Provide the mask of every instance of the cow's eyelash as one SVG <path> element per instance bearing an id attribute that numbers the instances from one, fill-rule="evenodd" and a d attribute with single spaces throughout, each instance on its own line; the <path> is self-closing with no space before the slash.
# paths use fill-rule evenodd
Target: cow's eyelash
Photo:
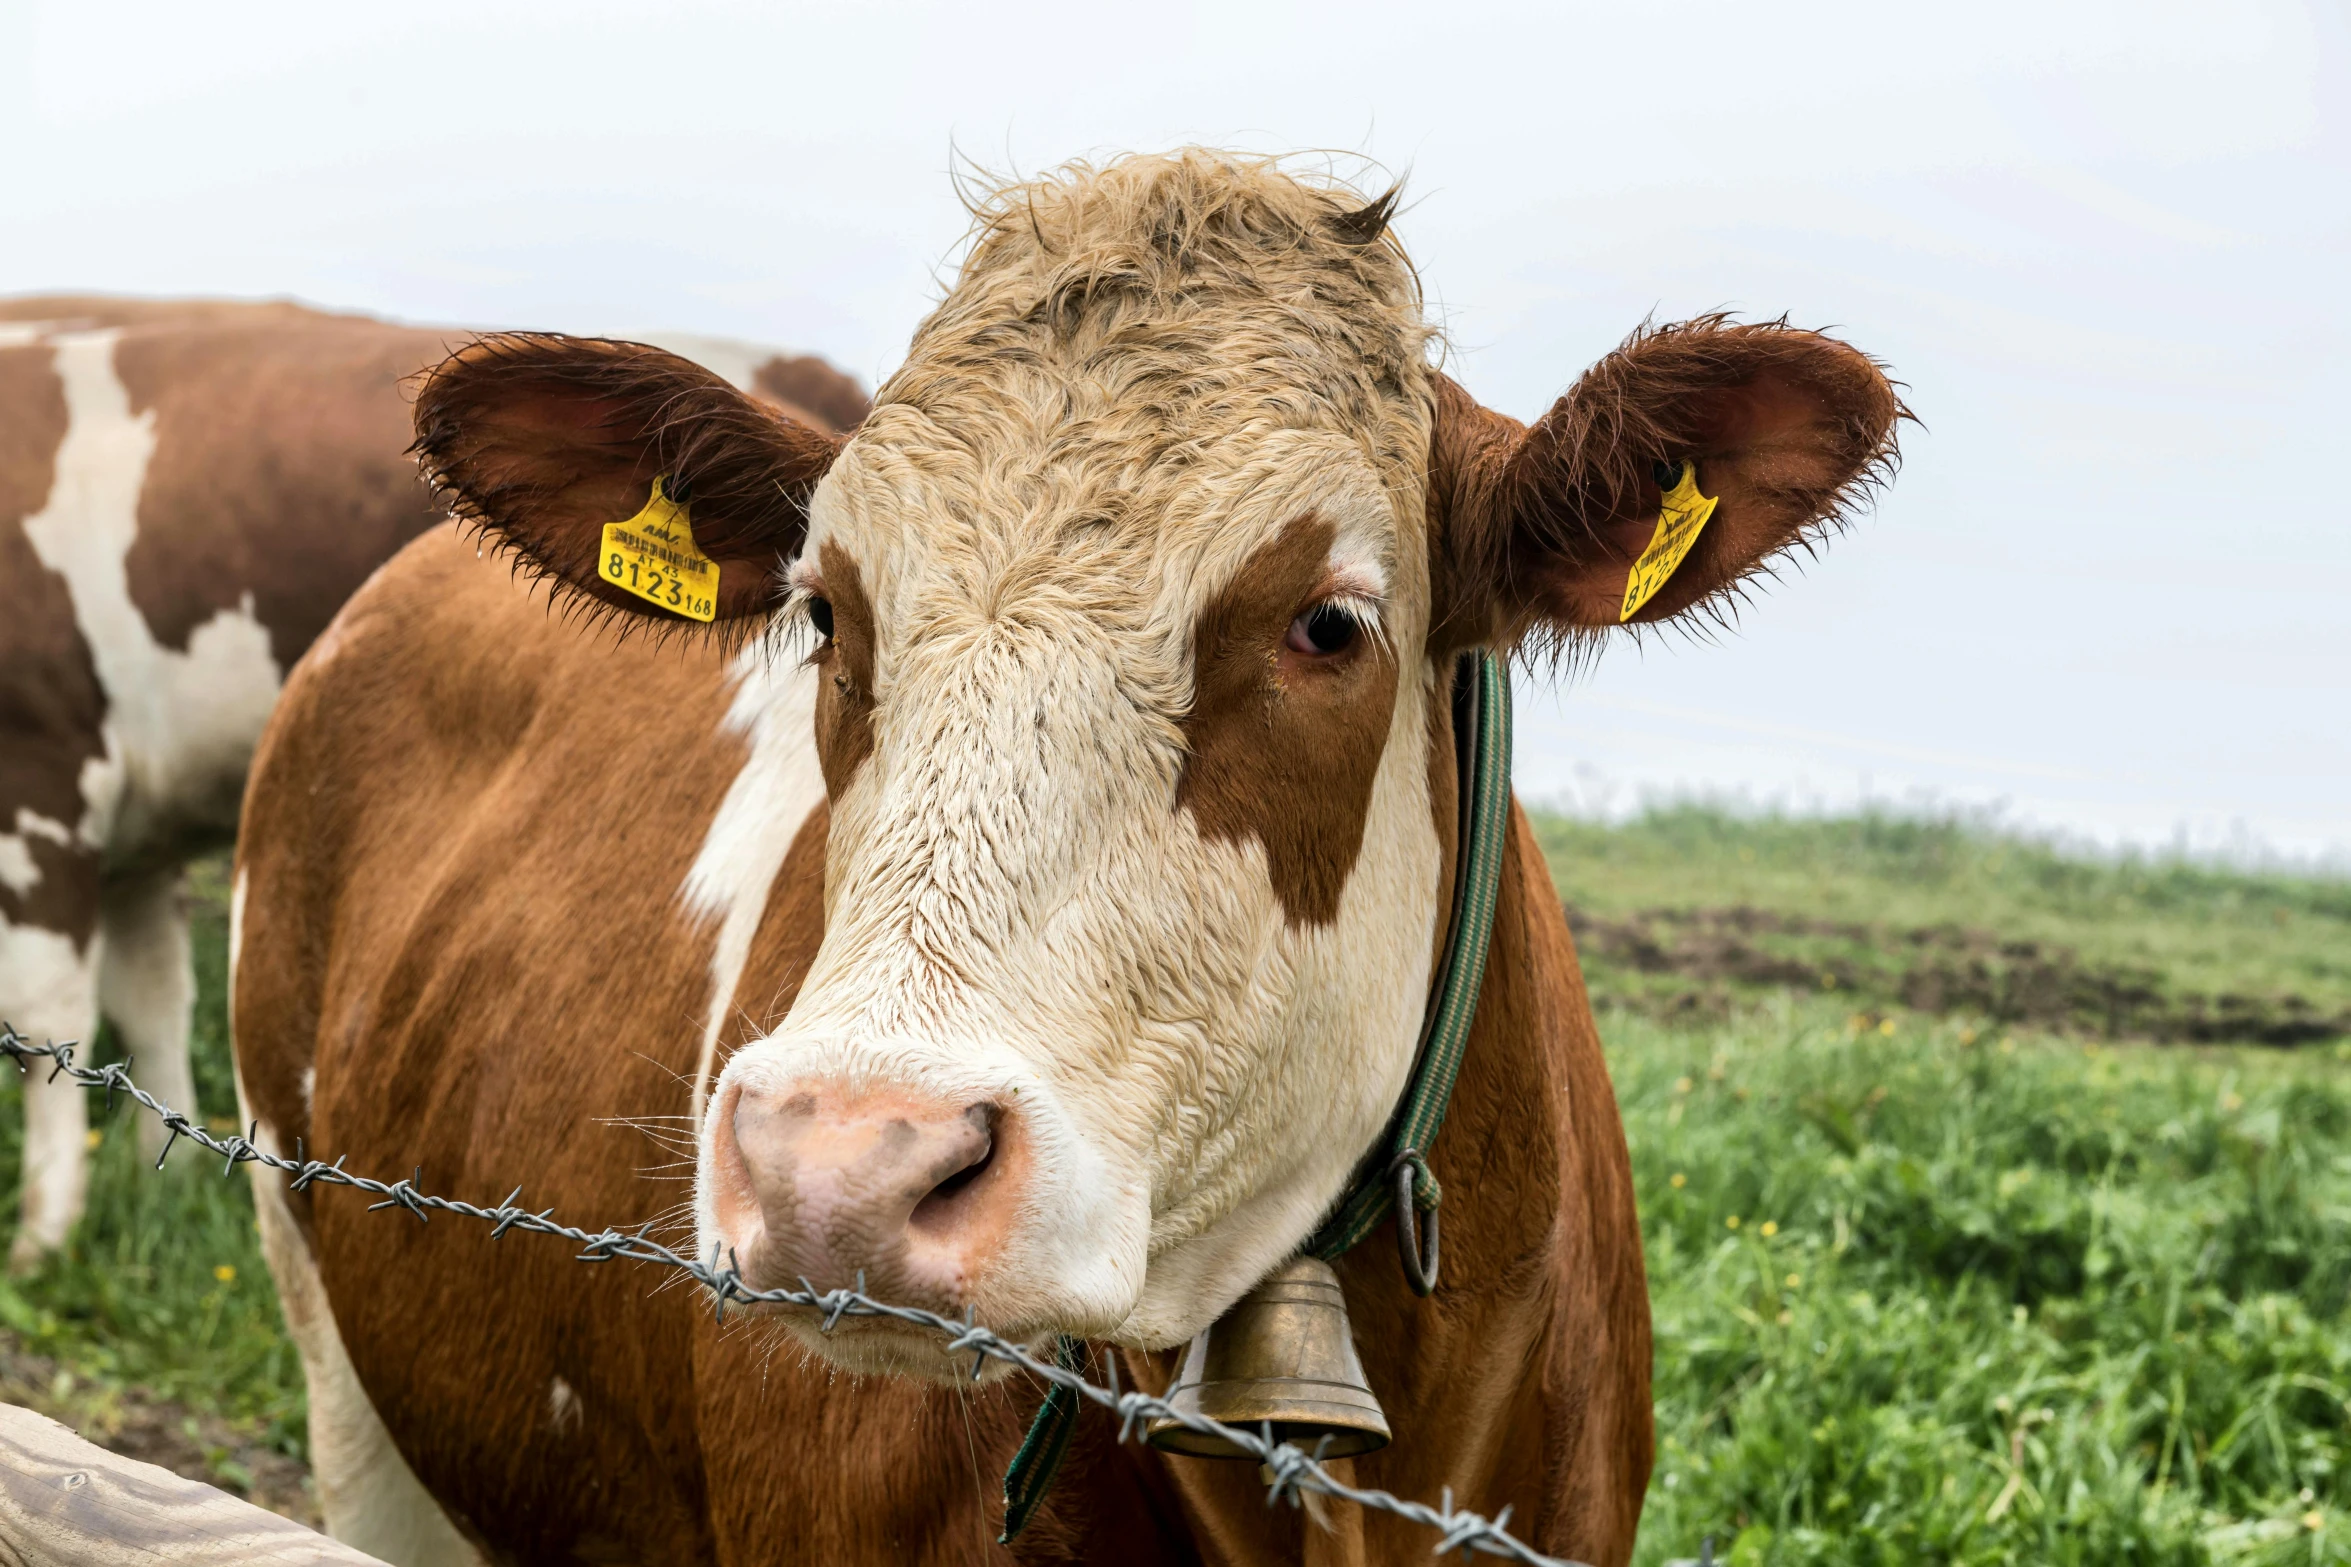
<path id="1" fill-rule="evenodd" d="M 1319 609 L 1330 608 L 1339 610 L 1354 620 L 1366 638 L 1386 650 L 1389 644 L 1385 615 L 1386 605 L 1385 599 L 1363 592 L 1343 589 L 1320 596 L 1302 612 L 1310 614 Z"/>

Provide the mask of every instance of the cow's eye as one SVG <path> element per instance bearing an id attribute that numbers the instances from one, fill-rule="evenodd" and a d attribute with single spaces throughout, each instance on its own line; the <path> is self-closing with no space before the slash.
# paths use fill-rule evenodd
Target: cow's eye
<path id="1" fill-rule="evenodd" d="M 832 607 L 826 598 L 812 596 L 806 602 L 806 612 L 809 620 L 821 637 L 829 642 L 834 636 L 834 620 Z"/>
<path id="2" fill-rule="evenodd" d="M 1352 645 L 1361 629 L 1354 615 L 1339 605 L 1326 603 L 1298 616 L 1290 625 L 1285 641 L 1290 650 L 1312 656 L 1328 656 L 1342 652 Z"/>

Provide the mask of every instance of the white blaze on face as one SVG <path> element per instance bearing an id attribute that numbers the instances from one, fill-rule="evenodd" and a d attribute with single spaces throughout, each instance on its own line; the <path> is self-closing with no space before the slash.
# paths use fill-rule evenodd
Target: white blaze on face
<path id="1" fill-rule="evenodd" d="M 195 628 L 186 651 L 162 648 L 131 598 L 126 563 L 138 530 L 138 506 L 156 441 L 153 413 L 135 414 L 114 363 L 117 330 L 62 334 L 54 338 L 54 370 L 64 387 L 69 426 L 55 458 L 55 481 L 46 505 L 22 524 L 41 563 L 63 577 L 108 704 L 104 730 L 106 757 L 86 765 L 82 787 L 89 810 L 77 828 L 85 843 L 121 852 L 164 815 L 194 811 L 232 824 L 249 758 L 282 682 L 267 635 L 254 616 L 251 598 Z"/>
<path id="2" fill-rule="evenodd" d="M 710 963 L 711 991 L 691 1100 L 692 1125 L 699 1127 L 714 1070 L 719 1037 L 736 1002 L 736 991 L 775 881 L 794 840 L 824 795 L 811 731 L 815 693 L 815 675 L 779 641 L 763 638 L 739 653 L 731 673 L 736 687 L 722 728 L 747 744 L 749 754 L 713 818 L 679 895 L 683 906 L 701 924 L 717 923 Z"/>

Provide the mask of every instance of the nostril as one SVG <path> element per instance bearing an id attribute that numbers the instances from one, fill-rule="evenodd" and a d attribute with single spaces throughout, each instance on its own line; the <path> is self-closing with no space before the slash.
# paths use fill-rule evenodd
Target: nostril
<path id="1" fill-rule="evenodd" d="M 994 1146 L 992 1139 L 974 1162 L 944 1179 L 918 1204 L 916 1211 L 918 1218 L 926 1207 L 950 1201 L 985 1175 L 993 1163 Z"/>
<path id="2" fill-rule="evenodd" d="M 908 1219 L 911 1228 L 934 1231 L 952 1224 L 963 1206 L 962 1199 L 983 1181 L 996 1164 L 998 1109 L 992 1104 L 979 1104 L 969 1107 L 964 1114 L 971 1130 L 965 1147 L 957 1152 L 958 1162 L 917 1203 Z"/>

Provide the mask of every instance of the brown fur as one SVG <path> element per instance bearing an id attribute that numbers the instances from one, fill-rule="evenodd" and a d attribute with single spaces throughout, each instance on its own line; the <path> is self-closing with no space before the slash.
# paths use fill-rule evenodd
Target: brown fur
<path id="1" fill-rule="evenodd" d="M 399 381 L 440 350 L 443 334 L 354 318 L 325 317 L 301 331 L 260 331 L 232 322 L 124 337 L 115 365 L 138 412 L 153 411 L 160 436 L 140 504 L 140 530 L 126 564 L 133 598 L 162 645 L 183 648 L 194 628 L 251 594 L 280 666 L 289 668 L 325 625 L 353 585 L 439 516 L 403 451 L 408 420 Z"/>
<path id="2" fill-rule="evenodd" d="M 828 543 L 819 554 L 824 594 L 833 611 L 834 634 L 811 656 L 821 672 L 816 714 L 816 743 L 829 797 L 839 798 L 873 749 L 874 618 L 857 563 L 845 550 Z"/>
<path id="3" fill-rule="evenodd" d="M 1361 848 L 1368 806 L 1396 696 L 1397 666 L 1394 653 L 1367 634 L 1334 659 L 1309 660 L 1283 646 L 1291 619 L 1312 605 L 1335 531 L 1328 522 L 1311 516 L 1299 519 L 1258 551 L 1199 619 L 1194 630 L 1195 698 L 1183 725 L 1188 752 L 1175 803 L 1198 818 L 1204 835 L 1227 841 L 1255 839 L 1265 851 L 1273 885 L 1291 922 L 1331 923 Z"/>
<path id="4" fill-rule="evenodd" d="M 858 428 L 870 411 L 870 402 L 859 384 L 816 356 L 778 357 L 761 364 L 754 376 L 754 390 L 792 409 L 806 411 L 820 426 L 844 435 Z"/>
<path id="5" fill-rule="evenodd" d="M 106 708 L 95 668 L 78 629 L 63 581 L 44 567 L 22 530 L 22 520 L 41 511 L 53 484 L 55 451 L 66 430 L 67 410 L 46 346 L 0 350 L 0 606 L 0 785 L 0 831 L 13 831 L 20 808 L 72 827 L 84 815 L 79 780 L 85 762 L 104 754 L 100 730 Z M 96 927 L 100 892 L 96 855 L 86 847 L 28 835 L 27 843 L 40 878 L 24 894 L 0 881 L 0 913 L 10 921 L 63 932 L 84 949 Z"/>

